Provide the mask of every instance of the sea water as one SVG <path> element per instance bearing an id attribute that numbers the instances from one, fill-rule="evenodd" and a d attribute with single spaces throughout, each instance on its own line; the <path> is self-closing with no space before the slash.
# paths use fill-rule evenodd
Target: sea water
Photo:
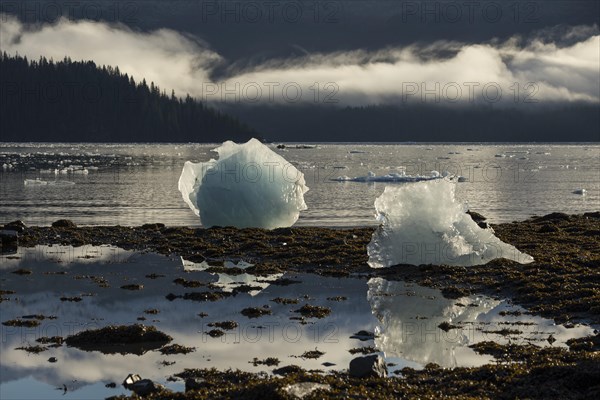
<path id="1" fill-rule="evenodd" d="M 467 203 L 469 208 L 483 214 L 492 222 L 509 222 L 552 212 L 581 213 L 600 209 L 600 145 L 596 144 L 366 144 L 344 143 L 307 146 L 286 143 L 285 148 L 270 147 L 305 175 L 306 185 L 311 189 L 304 195 L 308 210 L 302 211 L 295 226 L 325 226 L 334 227 L 376 225 L 374 202 L 388 185 L 410 185 L 412 182 L 340 181 L 339 177 L 398 176 L 431 176 L 432 171 L 454 175 L 459 182 L 456 189 L 456 198 Z M 151 222 L 160 222 L 170 225 L 199 226 L 198 218 L 183 201 L 177 185 L 185 161 L 205 162 L 217 156 L 212 151 L 216 144 L 61 144 L 1 143 L 0 148 L 0 224 L 21 218 L 29 225 L 48 225 L 60 218 L 72 219 L 77 225 L 138 225 Z M 256 178 L 257 166 L 239 165 L 226 172 L 222 179 L 252 180 Z M 49 184 L 26 185 L 24 181 L 39 179 Z M 272 166 L 259 164 L 260 173 L 268 174 Z M 85 169 L 88 173 L 76 173 Z"/>

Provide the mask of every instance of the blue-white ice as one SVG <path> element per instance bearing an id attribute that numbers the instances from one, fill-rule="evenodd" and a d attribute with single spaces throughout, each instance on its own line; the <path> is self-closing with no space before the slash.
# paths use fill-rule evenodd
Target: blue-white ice
<path id="1" fill-rule="evenodd" d="M 439 179 L 398 186 L 387 186 L 381 196 L 376 199 L 375 206 L 381 224 L 374 233 L 367 249 L 369 257 L 369 265 L 374 268 L 387 267 L 399 264 L 441 264 L 469 266 L 483 264 L 495 258 L 506 258 L 522 263 L 528 263 L 533 261 L 532 257 L 519 251 L 513 246 L 503 242 L 495 236 L 492 229 L 481 229 L 466 212 L 466 206 L 455 198 L 455 183 L 447 179 Z"/>
<path id="2" fill-rule="evenodd" d="M 308 191 L 303 174 L 287 161 L 256 139 L 252 139 L 244 144 L 237 144 L 229 140 L 214 150 L 220 155 L 217 160 L 212 159 L 207 162 L 194 163 L 186 161 L 179 182 L 179 188 L 184 200 L 206 227 L 216 226 L 253 227 L 272 229 L 280 227 L 288 227 L 294 224 L 298 218 L 300 211 L 307 209 L 303 195 Z"/>
<path id="3" fill-rule="evenodd" d="M 429 181 L 443 178 L 449 175 L 446 173 L 441 174 L 437 171 L 431 171 L 430 175 L 407 175 L 403 172 L 386 174 L 387 175 L 378 176 L 374 173 L 370 171 L 367 176 L 354 177 L 342 176 L 332 179 L 333 181 L 346 182 L 388 182 L 392 183 Z"/>

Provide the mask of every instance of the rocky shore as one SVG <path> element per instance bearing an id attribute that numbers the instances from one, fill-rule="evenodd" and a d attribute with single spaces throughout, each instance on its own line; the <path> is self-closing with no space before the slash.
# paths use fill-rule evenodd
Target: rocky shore
<path id="1" fill-rule="evenodd" d="M 223 228 L 197 229 L 150 224 L 139 227 L 78 227 L 70 221 L 57 221 L 50 227 L 28 227 L 18 221 L 3 226 L 3 253 L 12 246 L 109 244 L 123 248 L 178 255 L 193 262 L 207 261 L 215 270 L 223 269 L 223 260 L 242 260 L 255 264 L 245 271 L 258 276 L 282 272 L 300 272 L 339 277 L 358 276 L 366 278 L 379 276 L 389 280 L 403 280 L 441 289 L 444 296 L 451 299 L 477 293 L 509 298 L 532 313 L 551 318 L 567 327 L 576 323 L 600 324 L 600 211 L 581 215 L 555 213 L 522 221 L 491 226 L 499 238 L 536 258 L 534 263 L 524 265 L 502 259 L 472 267 L 428 265 L 415 266 L 403 265 L 377 270 L 368 268 L 366 247 L 373 232 L 372 228 L 337 229 L 317 228 L 289 228 L 272 230 Z M 293 398 L 302 391 L 309 398 L 486 398 L 600 398 L 600 339 L 596 336 L 569 341 L 569 348 L 540 348 L 533 345 L 501 345 L 491 342 L 479 343 L 473 348 L 478 352 L 492 355 L 498 362 L 480 367 L 447 369 L 431 364 L 422 370 L 404 369 L 396 376 L 388 378 L 376 376 L 358 378 L 344 372 L 326 374 L 294 367 L 277 377 L 236 371 L 219 371 L 212 369 L 184 370 L 173 379 L 186 380 L 186 392 L 174 393 L 158 385 L 144 398 L 169 399 L 261 398 Z M 473 215 L 481 223 L 485 223 L 481 216 Z M 13 235 L 5 232 L 16 232 L 18 245 Z"/>

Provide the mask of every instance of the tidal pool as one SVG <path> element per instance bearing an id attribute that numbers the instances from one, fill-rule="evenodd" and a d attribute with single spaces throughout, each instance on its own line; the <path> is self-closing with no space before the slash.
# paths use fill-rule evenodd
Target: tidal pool
<path id="1" fill-rule="evenodd" d="M 0 364 L 0 399 L 102 398 L 128 392 L 120 385 L 127 375 L 134 373 L 163 384 L 174 390 L 183 390 L 183 382 L 166 380 L 186 368 L 236 369 L 270 373 L 277 367 L 251 363 L 255 359 L 278 358 L 280 367 L 295 364 L 307 369 L 344 370 L 356 355 L 348 350 L 372 346 L 384 356 L 393 374 L 405 367 L 420 368 L 432 362 L 444 367 L 473 366 L 494 362 L 490 356 L 477 354 L 468 346 L 484 340 L 518 343 L 530 342 L 539 346 L 564 346 L 567 339 L 592 334 L 592 328 L 582 325 L 567 328 L 528 313 L 506 299 L 472 296 L 454 300 L 444 298 L 438 290 L 406 282 L 363 277 L 333 278 L 309 274 L 279 274 L 257 277 L 242 271 L 249 264 L 241 260 L 226 260 L 221 266 L 236 267 L 237 275 L 207 272 L 210 265 L 149 253 L 129 251 L 110 246 L 38 246 L 34 248 L 19 248 L 16 254 L 0 256 L 1 323 L 16 319 L 39 322 L 38 326 L 24 327 L 1 325 Z M 86 330 L 113 325 L 131 325 L 136 323 L 154 327 L 174 338 L 171 343 L 196 348 L 189 354 L 164 355 L 157 349 L 140 354 L 108 354 L 98 351 L 84 351 L 64 344 L 56 347 L 36 342 L 42 337 L 67 336 Z M 322 306 L 331 309 L 331 313 L 323 318 L 303 318 L 296 311 L 305 305 Z M 225 294 L 215 301 L 197 301 L 185 299 L 185 295 L 201 292 Z M 271 313 L 257 318 L 243 316 L 241 311 L 249 306 L 267 309 Z M 219 338 L 208 335 L 215 327 L 208 324 L 235 321 Z M 46 348 L 43 352 L 33 353 L 17 348 L 38 345 Z M 315 349 L 325 354 L 315 359 L 303 357 L 304 353 Z M 350 338 L 361 330 L 375 333 L 372 337 Z M 105 387 L 114 381 L 116 388 Z M 277 298 L 289 300 L 275 302 Z"/>

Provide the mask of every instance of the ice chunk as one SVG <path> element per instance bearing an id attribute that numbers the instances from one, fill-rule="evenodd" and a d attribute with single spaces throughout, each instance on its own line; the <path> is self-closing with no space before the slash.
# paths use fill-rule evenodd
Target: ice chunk
<path id="1" fill-rule="evenodd" d="M 37 186 L 46 185 L 49 183 L 46 181 L 44 181 L 39 178 L 35 178 L 37 179 L 25 179 L 24 181 L 24 185 L 29 186 Z"/>
<path id="2" fill-rule="evenodd" d="M 406 175 L 404 171 L 397 173 L 392 173 L 381 176 L 378 176 L 370 170 L 366 176 L 351 177 L 345 176 L 340 176 L 330 180 L 341 182 L 393 182 L 397 183 L 427 181 L 433 180 L 448 176 L 448 173 L 441 174 L 437 171 L 431 171 L 430 175 Z"/>
<path id="3" fill-rule="evenodd" d="M 281 227 L 288 227 L 294 224 L 298 218 L 300 211 L 307 209 L 303 195 L 309 190 L 305 184 L 304 175 L 282 157 L 254 138 L 244 144 L 237 144 L 229 140 L 214 150 L 219 154 L 218 160 L 196 163 L 186 161 L 179 182 L 179 188 L 184 200 L 206 227 L 216 226 L 255 227 L 271 229 Z"/>
<path id="4" fill-rule="evenodd" d="M 479 227 L 466 212 L 466 206 L 455 199 L 455 183 L 445 179 L 407 184 L 399 187 L 387 186 L 381 196 L 376 199 L 375 206 L 381 224 L 374 233 L 368 247 L 369 265 L 374 268 L 386 267 L 398 264 L 442 264 L 467 266 L 482 264 L 496 258 L 505 258 L 524 263 L 533 262 L 532 257 L 519 251 L 513 246 L 503 242 L 494 235 L 492 230 Z"/>
<path id="5" fill-rule="evenodd" d="M 67 181 L 44 181 L 39 178 L 35 178 L 37 179 L 25 179 L 24 181 L 24 185 L 27 186 L 33 186 L 37 187 L 42 186 L 68 186 L 75 185 L 75 182 Z"/>

